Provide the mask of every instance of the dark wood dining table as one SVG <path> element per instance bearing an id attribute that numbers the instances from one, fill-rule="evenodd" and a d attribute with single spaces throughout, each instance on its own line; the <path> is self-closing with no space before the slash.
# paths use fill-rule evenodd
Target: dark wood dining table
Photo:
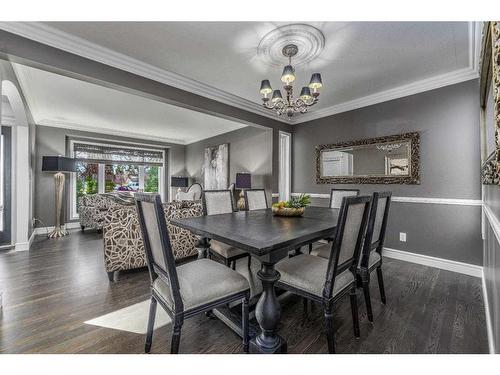
<path id="1" fill-rule="evenodd" d="M 290 251 L 324 238 L 332 237 L 335 231 L 339 210 L 321 207 L 307 207 L 302 217 L 284 217 L 274 216 L 271 209 L 250 211 L 241 211 L 232 213 L 179 219 L 171 219 L 171 224 L 181 227 L 201 236 L 228 244 L 248 252 L 251 256 L 258 259 L 261 263 L 261 268 L 257 275 L 262 284 L 263 290 L 255 309 L 255 316 L 260 328 L 260 333 L 250 341 L 250 352 L 257 353 L 286 353 L 287 349 L 286 341 L 276 332 L 281 316 L 280 302 L 277 298 L 274 286 L 281 276 L 275 268 L 276 263 L 287 256 Z"/>

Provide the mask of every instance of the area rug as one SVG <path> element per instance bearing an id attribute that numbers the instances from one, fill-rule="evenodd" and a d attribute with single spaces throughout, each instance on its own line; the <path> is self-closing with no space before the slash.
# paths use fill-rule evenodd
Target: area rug
<path id="1" fill-rule="evenodd" d="M 108 328 L 130 332 L 140 334 L 146 334 L 147 330 L 147 324 L 149 313 L 150 300 L 148 300 L 129 306 L 84 322 L 86 324 Z M 167 325 L 171 323 L 171 319 L 161 307 L 157 306 L 156 316 L 154 328 L 156 329 Z"/>

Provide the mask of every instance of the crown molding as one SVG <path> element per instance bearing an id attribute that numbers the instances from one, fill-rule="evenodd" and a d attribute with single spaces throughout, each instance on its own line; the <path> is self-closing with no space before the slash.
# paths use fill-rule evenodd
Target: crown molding
<path id="1" fill-rule="evenodd" d="M 156 141 L 175 144 L 185 145 L 189 144 L 186 141 L 179 139 L 165 137 L 152 135 L 145 135 L 144 133 L 109 129 L 97 126 L 92 126 L 65 121 L 49 119 L 42 119 L 36 123 L 37 125 L 44 126 L 67 129 L 102 134 L 126 137 L 151 141 Z M 197 141 L 190 141 L 189 143 L 196 142 Z"/>
<path id="2" fill-rule="evenodd" d="M 280 118 L 259 104 L 179 74 L 165 70 L 96 44 L 79 37 L 61 31 L 38 22 L 0 22 L 0 29 L 65 51 L 95 61 L 157 81 L 170 86 L 230 105 L 241 109 L 285 123 L 290 123 L 286 119 Z"/>
<path id="3" fill-rule="evenodd" d="M 478 78 L 479 74 L 476 70 L 469 68 L 465 68 L 430 78 L 394 88 L 332 106 L 324 109 L 318 110 L 304 114 L 297 120 L 292 122 L 292 124 L 302 123 L 329 116 L 361 108 L 420 93 Z"/>
<path id="4" fill-rule="evenodd" d="M 306 113 L 294 118 L 290 121 L 276 115 L 255 102 L 240 97 L 192 79 L 154 66 L 64 32 L 38 22 L 0 22 L 1 29 L 44 44 L 114 67 L 211 99 L 254 113 L 288 124 L 297 124 L 400 98 L 478 78 L 481 29 L 482 22 L 468 22 L 469 46 L 469 64 L 467 68 L 457 70 L 359 98 L 331 106 L 327 108 Z"/>

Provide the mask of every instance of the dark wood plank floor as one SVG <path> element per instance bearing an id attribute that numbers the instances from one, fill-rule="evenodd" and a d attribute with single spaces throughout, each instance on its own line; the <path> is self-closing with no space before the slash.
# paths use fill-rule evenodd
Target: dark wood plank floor
<path id="1" fill-rule="evenodd" d="M 103 265 L 102 242 L 99 234 L 72 232 L 70 236 L 59 240 L 49 240 L 42 236 L 37 237 L 30 252 L 0 253 L 0 285 L 3 291 L 4 307 L 0 320 L 0 353 L 143 353 L 144 335 L 87 325 L 85 321 L 149 298 L 147 270 L 122 273 L 118 282 L 109 284 Z M 368 324 L 363 300 L 359 294 L 361 339 L 354 339 L 348 299 L 335 312 L 336 346 L 338 353 L 486 353 L 488 348 L 485 318 L 480 279 L 419 265 L 388 259 L 384 263 L 388 305 L 380 305 L 376 280 L 371 281 L 375 324 Z M 327 353 L 321 307 L 316 304 L 306 319 L 300 298 L 290 297 L 284 301 L 281 333 L 288 341 L 289 353 Z M 241 353 L 240 339 L 217 319 L 209 319 L 203 315 L 185 321 L 181 343 L 181 353 Z M 156 330 L 152 353 L 169 353 L 170 326 L 168 326 Z"/>

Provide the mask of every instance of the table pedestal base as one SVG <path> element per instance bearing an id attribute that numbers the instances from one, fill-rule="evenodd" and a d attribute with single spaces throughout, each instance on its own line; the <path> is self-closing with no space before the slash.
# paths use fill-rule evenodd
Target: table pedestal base
<path id="1" fill-rule="evenodd" d="M 269 348 L 260 339 L 260 334 L 250 341 L 249 348 L 249 352 L 253 354 L 283 354 L 287 353 L 287 344 L 285 340 L 281 336 L 277 335 L 274 336 L 274 341 L 278 342 L 277 346 Z"/>

